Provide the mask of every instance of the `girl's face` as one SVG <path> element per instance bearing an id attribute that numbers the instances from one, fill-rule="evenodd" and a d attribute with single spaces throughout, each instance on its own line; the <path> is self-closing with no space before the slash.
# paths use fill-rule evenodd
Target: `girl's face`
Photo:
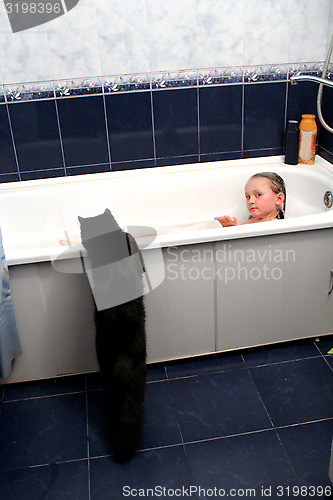
<path id="1" fill-rule="evenodd" d="M 275 217 L 278 211 L 279 207 L 284 201 L 284 194 L 281 192 L 277 194 L 273 192 L 269 178 L 261 177 L 250 178 L 245 187 L 245 193 L 247 209 L 252 216 L 259 219 L 264 219 L 268 220 Z"/>

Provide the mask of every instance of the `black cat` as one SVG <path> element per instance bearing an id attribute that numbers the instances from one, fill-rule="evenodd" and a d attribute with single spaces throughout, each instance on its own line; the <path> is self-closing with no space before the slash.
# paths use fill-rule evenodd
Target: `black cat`
<path id="1" fill-rule="evenodd" d="M 96 351 L 101 373 L 105 384 L 112 427 L 112 449 L 114 460 L 124 463 L 133 456 L 139 444 L 144 420 L 144 403 L 146 379 L 146 350 L 145 317 L 142 276 L 143 269 L 140 258 L 132 259 L 141 255 L 133 237 L 120 229 L 111 212 L 107 208 L 104 213 L 95 217 L 85 218 L 79 217 L 82 243 L 87 251 L 91 264 L 91 271 L 95 281 L 94 285 L 99 291 L 95 295 Z M 120 297 L 129 298 L 127 302 L 113 306 L 116 294 L 118 288 Z M 96 278 L 98 269 L 103 271 Z"/>

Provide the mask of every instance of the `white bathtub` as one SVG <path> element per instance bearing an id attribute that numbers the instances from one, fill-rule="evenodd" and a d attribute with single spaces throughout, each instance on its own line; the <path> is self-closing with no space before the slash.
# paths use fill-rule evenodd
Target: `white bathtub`
<path id="1" fill-rule="evenodd" d="M 75 243 L 79 238 L 78 216 L 94 216 L 109 207 L 121 226 L 130 228 L 146 256 L 153 255 L 152 266 L 164 268 L 151 292 L 146 295 L 148 352 L 148 361 L 153 362 L 327 334 L 333 331 L 333 294 L 328 294 L 332 282 L 333 254 L 333 209 L 326 209 L 323 200 L 325 191 L 333 191 L 333 166 L 318 156 L 314 166 L 285 166 L 282 156 L 231 161 L 186 165 L 14 183 L 0 185 L 0 221 L 10 274 L 12 295 L 24 354 L 17 359 L 12 374 L 6 382 L 34 379 L 97 370 L 94 347 L 93 302 L 90 288 L 84 274 L 58 273 L 52 266 L 53 259 L 68 257 L 58 240 L 68 238 Z M 243 187 L 250 175 L 261 171 L 275 171 L 284 178 L 287 189 L 286 220 L 223 228 L 213 217 L 225 214 L 235 215 L 243 222 L 247 217 Z M 155 228 L 156 238 L 141 238 L 145 226 Z"/>

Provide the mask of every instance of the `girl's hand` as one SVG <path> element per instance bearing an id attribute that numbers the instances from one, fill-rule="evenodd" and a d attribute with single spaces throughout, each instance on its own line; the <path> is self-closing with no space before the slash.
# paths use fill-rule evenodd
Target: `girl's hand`
<path id="1" fill-rule="evenodd" d="M 227 215 L 225 216 L 215 217 L 214 219 L 220 222 L 220 224 L 224 227 L 236 226 L 240 225 L 236 217 L 227 216 Z"/>
<path id="2" fill-rule="evenodd" d="M 59 244 L 63 246 L 66 246 L 79 245 L 82 243 L 77 241 L 72 242 L 68 240 L 62 239 L 60 241 L 59 239 Z"/>

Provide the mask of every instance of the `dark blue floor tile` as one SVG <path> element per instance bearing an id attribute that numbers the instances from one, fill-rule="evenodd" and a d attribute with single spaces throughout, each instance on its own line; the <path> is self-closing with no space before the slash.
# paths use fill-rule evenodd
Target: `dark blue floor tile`
<path id="1" fill-rule="evenodd" d="M 312 357 L 317 357 L 321 355 L 312 341 L 307 341 L 305 342 L 301 342 L 272 345 L 258 349 L 246 351 L 243 354 L 247 366 L 256 366 L 295 360 Z"/>
<path id="2" fill-rule="evenodd" d="M 65 377 L 60 377 L 53 379 L 42 380 L 34 382 L 21 383 L 17 384 L 10 384 L 5 387 L 5 396 L 4 401 L 10 401 L 24 399 L 47 396 L 57 395 L 76 392 L 81 392 L 85 391 L 85 378 L 82 374 L 77 376 Z"/>
<path id="3" fill-rule="evenodd" d="M 145 421 L 142 438 L 139 447 L 140 449 L 144 449 L 181 443 L 181 438 L 172 401 L 170 390 L 167 382 L 159 382 L 155 383 L 147 384 L 146 392 L 145 413 Z M 111 428 L 107 408 L 105 391 L 95 391 L 89 393 L 88 399 L 89 417 L 89 432 L 90 454 L 93 457 L 107 455 L 111 453 Z"/>
<path id="4" fill-rule="evenodd" d="M 88 466 L 87 461 L 79 461 L 70 463 L 54 464 L 47 466 L 28 468 L 4 472 L 0 472 L 1 495 L 3 499 L 20 500 L 47 500 L 71 499 L 80 500 L 88 500 L 89 496 L 88 475 Z"/>
<path id="5" fill-rule="evenodd" d="M 193 477 L 195 478 L 195 484 L 200 485 L 202 489 L 206 489 L 206 494 L 202 493 L 200 498 L 211 498 L 210 490 L 215 487 L 222 497 L 247 498 L 264 498 L 263 488 L 270 498 L 277 498 L 277 486 L 291 486 L 297 484 L 292 470 L 285 454 L 274 431 L 262 432 L 186 445 L 186 452 Z M 218 493 L 215 498 L 219 498 Z"/>
<path id="6" fill-rule="evenodd" d="M 78 394 L 49 397 L 4 403 L 0 420 L 0 470 L 4 470 L 78 459 L 87 458 L 86 427 L 86 413 L 85 394 Z"/>
<path id="7" fill-rule="evenodd" d="M 102 389 L 106 388 L 104 386 L 104 385 L 100 372 L 94 372 L 86 375 L 87 387 L 87 391 L 92 391 Z"/>
<path id="8" fill-rule="evenodd" d="M 147 365 L 147 383 L 159 381 L 166 380 L 166 374 L 164 364 L 160 363 L 156 364 Z M 96 373 L 91 373 L 86 376 L 87 380 L 87 389 L 90 390 L 105 389 L 100 372 L 94 372 Z"/>
<path id="9" fill-rule="evenodd" d="M 252 379 L 246 370 L 235 370 L 233 371 L 174 380 L 170 381 L 172 391 L 183 438 L 185 442 L 242 433 L 272 427 Z"/>
<path id="10" fill-rule="evenodd" d="M 90 457 L 92 457 L 111 454 L 111 432 L 110 419 L 107 406 L 106 393 L 103 389 L 96 391 L 92 391 L 88 393 L 88 425 L 89 451 Z"/>
<path id="11" fill-rule="evenodd" d="M 169 445 L 178 444 L 182 442 L 170 389 L 168 382 L 158 382 L 156 383 L 148 384 L 146 394 L 145 422 L 142 439 L 140 443 L 140 449 L 150 448 Z"/>
<path id="12" fill-rule="evenodd" d="M 329 366 L 333 369 L 333 355 L 327 355 L 329 356 L 325 356 L 325 359 Z"/>
<path id="13" fill-rule="evenodd" d="M 147 366 L 147 382 L 153 382 L 166 380 L 166 372 L 164 364 L 158 363 L 160 364 L 152 364 Z"/>
<path id="14" fill-rule="evenodd" d="M 332 397 L 333 383 L 333 374 L 324 359 L 322 357 L 253 368 L 250 369 L 252 375 L 272 420 L 275 426 L 281 426 L 328 418 L 333 415 Z"/>
<path id="15" fill-rule="evenodd" d="M 173 362 L 166 365 L 166 367 L 168 378 L 174 378 L 205 374 L 236 369 L 245 367 L 245 365 L 240 354 L 223 354 L 219 356 L 211 356 L 203 358 L 192 358 Z"/>
<path id="16" fill-rule="evenodd" d="M 314 343 L 323 355 L 327 355 L 330 350 L 333 349 L 333 335 L 328 335 L 330 336 L 320 337 L 319 336 L 319 340 Z"/>
<path id="17" fill-rule="evenodd" d="M 286 452 L 301 484 L 307 486 L 327 486 L 331 485 L 328 475 L 333 431 L 333 420 L 327 420 L 319 422 L 306 424 L 284 428 L 277 431 Z"/>
<path id="18" fill-rule="evenodd" d="M 189 488 L 191 483 L 190 477 L 183 446 L 172 447 L 142 452 L 137 453 L 131 461 L 122 465 L 117 464 L 108 458 L 93 459 L 90 463 L 91 485 L 91 500 L 118 500 L 122 498 L 156 497 L 169 498 L 172 492 L 182 493 L 183 488 Z M 182 495 L 179 495 L 175 498 L 186 498 Z M 196 495 L 190 498 L 197 499 Z"/>

